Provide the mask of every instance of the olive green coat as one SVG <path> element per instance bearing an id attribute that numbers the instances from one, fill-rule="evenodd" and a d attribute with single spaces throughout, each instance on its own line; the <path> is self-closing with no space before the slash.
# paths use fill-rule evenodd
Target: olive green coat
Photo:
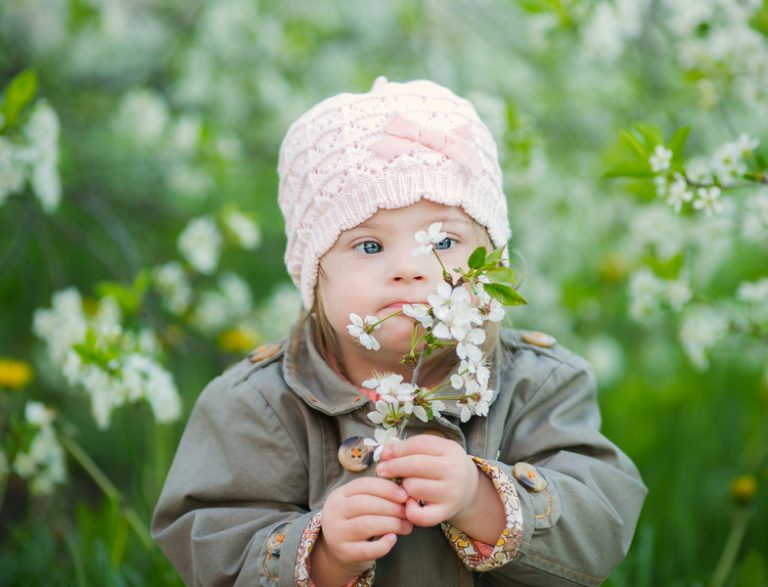
<path id="1" fill-rule="evenodd" d="M 241 361 L 209 384 L 199 397 L 182 438 L 153 518 L 152 534 L 188 585 L 292 585 L 299 539 L 311 517 L 321 510 L 329 491 L 355 477 L 341 467 L 336 456 L 340 442 L 353 435 L 373 436 L 373 429 L 366 417 L 371 402 L 338 376 L 319 355 L 307 336 L 294 335 L 273 356 Z M 548 348 L 525 343 L 519 332 L 505 331 L 496 354 L 491 385 L 497 392 L 487 417 L 476 417 L 461 425 L 456 411 L 428 424 L 414 423 L 411 435 L 427 428 L 439 428 L 472 454 L 493 462 L 512 478 L 511 465 L 522 460 L 535 465 L 548 484 L 543 492 L 531 492 L 515 481 L 523 512 L 524 536 L 517 557 L 497 570 L 475 574 L 465 568 L 438 527 L 417 529 L 399 539 L 392 551 L 376 563 L 375 585 L 395 586 L 542 585 L 598 585 L 623 558 L 631 542 L 646 490 L 633 463 L 599 432 L 600 421 L 593 375 L 584 360 L 558 345 Z M 285 537 L 279 545 L 273 540 L 277 528 Z"/>

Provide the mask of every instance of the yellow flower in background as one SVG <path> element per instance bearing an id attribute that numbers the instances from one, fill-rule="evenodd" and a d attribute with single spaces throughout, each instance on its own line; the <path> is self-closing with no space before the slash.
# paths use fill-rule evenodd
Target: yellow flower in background
<path id="1" fill-rule="evenodd" d="M 243 329 L 230 329 L 222 332 L 218 338 L 218 346 L 225 351 L 232 353 L 242 353 L 250 351 L 256 344 L 256 337 L 249 332 Z"/>
<path id="2" fill-rule="evenodd" d="M 741 504 L 747 504 L 752 501 L 758 490 L 757 481 L 753 475 L 742 475 L 735 478 L 732 482 L 730 487 L 731 495 L 735 501 Z"/>
<path id="3" fill-rule="evenodd" d="M 0 388 L 17 389 L 24 387 L 31 381 L 33 374 L 31 366 L 26 362 L 8 358 L 0 358 Z"/>

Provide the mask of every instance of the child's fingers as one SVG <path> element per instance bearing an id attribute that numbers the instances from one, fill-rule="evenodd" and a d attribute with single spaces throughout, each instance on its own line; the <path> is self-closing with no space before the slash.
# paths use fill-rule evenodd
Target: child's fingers
<path id="1" fill-rule="evenodd" d="M 378 497 L 383 499 L 402 504 L 407 498 L 407 493 L 397 484 L 387 478 L 363 477 L 354 480 L 346 484 L 339 488 L 343 497 L 351 497 L 357 495 L 365 495 Z"/>
<path id="2" fill-rule="evenodd" d="M 439 481 L 411 477 L 403 480 L 403 487 L 408 493 L 411 498 L 427 503 L 441 503 L 458 498 L 460 492 L 460 488 L 455 488 Z"/>
<path id="3" fill-rule="evenodd" d="M 349 519 L 364 515 L 378 515 L 401 518 L 404 518 L 404 507 L 402 503 L 379 497 L 365 494 L 358 494 L 343 498 L 337 503 L 337 507 L 342 510 L 345 518 Z"/>
<path id="4" fill-rule="evenodd" d="M 383 447 L 381 454 L 381 460 L 385 461 L 394 458 L 417 454 L 439 456 L 460 446 L 454 441 L 439 437 L 434 435 L 423 434 L 411 437 L 401 442 L 392 443 Z"/>
<path id="5" fill-rule="evenodd" d="M 446 474 L 446 463 L 444 459 L 438 457 L 420 454 L 415 454 L 399 457 L 395 457 L 388 461 L 379 463 L 376 470 L 377 474 L 382 477 L 393 478 L 397 477 L 402 478 L 417 476 L 416 477 L 431 479 L 442 479 Z"/>
<path id="6" fill-rule="evenodd" d="M 431 527 L 440 523 L 448 518 L 447 509 L 443 506 L 439 504 L 430 504 L 422 505 L 417 499 L 409 498 L 405 505 L 406 518 L 416 526 L 423 527 Z"/>
<path id="7" fill-rule="evenodd" d="M 394 533 L 388 533 L 372 540 L 366 540 L 340 545 L 339 551 L 337 555 L 342 557 L 343 560 L 353 563 L 359 563 L 376 560 L 388 554 L 395 544 L 398 536 Z"/>
<path id="8" fill-rule="evenodd" d="M 347 529 L 346 542 L 357 542 L 370 540 L 388 534 L 398 534 L 402 535 L 409 534 L 412 530 L 412 524 L 409 520 L 387 516 L 365 515 L 349 520 L 346 524 Z"/>

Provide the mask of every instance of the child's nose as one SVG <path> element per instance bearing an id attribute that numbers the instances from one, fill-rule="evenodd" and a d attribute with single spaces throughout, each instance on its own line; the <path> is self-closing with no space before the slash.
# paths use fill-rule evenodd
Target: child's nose
<path id="1" fill-rule="evenodd" d="M 428 272 L 425 266 L 423 255 L 415 257 L 411 255 L 409 250 L 408 256 L 402 256 L 393 269 L 391 276 L 392 280 L 396 282 L 400 282 L 423 281 L 427 279 Z"/>

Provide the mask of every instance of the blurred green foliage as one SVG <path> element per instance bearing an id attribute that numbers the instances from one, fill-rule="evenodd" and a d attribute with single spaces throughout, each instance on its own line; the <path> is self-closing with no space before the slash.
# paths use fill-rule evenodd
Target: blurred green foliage
<path id="1" fill-rule="evenodd" d="M 25 403 L 35 400 L 55 407 L 58 434 L 80 446 L 116 491 L 102 486 L 72 450 L 67 450 L 67 479 L 48 494 L 32 494 L 27 480 L 10 470 L 0 513 L 0 585 L 172 585 L 181 583 L 156 547 L 146 545 L 129 520 L 147 524 L 186 417 L 203 385 L 252 346 L 285 333 L 299 305 L 282 263 L 284 240 L 276 198 L 277 146 L 292 120 L 318 100 L 341 91 L 365 91 L 379 73 L 395 80 L 429 77 L 470 98 L 498 138 L 516 249 L 528 269 L 521 292 L 530 304 L 510 311 L 516 326 L 545 330 L 592 361 L 598 374 L 605 432 L 636 461 L 650 490 L 633 549 L 607 582 L 614 586 L 765 585 L 768 565 L 768 294 L 768 207 L 761 147 L 755 146 L 726 165 L 728 146 L 744 132 L 760 140 L 767 136 L 761 114 L 768 105 L 766 3 L 753 0 L 523 0 L 384 2 L 225 0 L 24 0 L 0 4 L 0 314 L 0 356 L 34 366 L 33 380 L 0 390 L 0 445 L 11 457 L 32 441 L 18 432 Z M 163 424 L 151 402 L 115 408 L 108 428 L 99 428 L 89 412 L 94 396 L 68 384 L 49 344 L 33 333 L 35 315 L 66 287 L 75 287 L 87 321 L 104 314 L 137 344 L 143 329 L 156 341 L 140 350 L 171 374 L 182 403 L 181 418 Z M 221 236 L 221 257 L 196 259 L 181 242 L 193 218 L 206 218 L 195 238 Z M 671 191 L 675 173 L 686 173 L 691 197 L 677 211 L 659 193 L 659 176 Z M 254 220 L 261 234 L 249 246 L 232 226 L 232 210 Z M 32 121 L 54 130 L 48 107 L 58 120 L 57 152 L 42 148 Z M 701 184 L 719 188 L 720 213 L 695 207 Z M 659 145 L 671 151 L 670 167 L 656 172 L 650 159 Z M 731 484 L 745 476 L 753 481 L 746 495 Z M 54 163 L 60 177 L 61 199 L 48 172 Z M 171 263 L 172 279 L 163 281 L 159 269 Z M 121 370 L 105 359 L 102 367 L 117 377 Z M 121 343 L 93 335 L 89 344 Z"/>

